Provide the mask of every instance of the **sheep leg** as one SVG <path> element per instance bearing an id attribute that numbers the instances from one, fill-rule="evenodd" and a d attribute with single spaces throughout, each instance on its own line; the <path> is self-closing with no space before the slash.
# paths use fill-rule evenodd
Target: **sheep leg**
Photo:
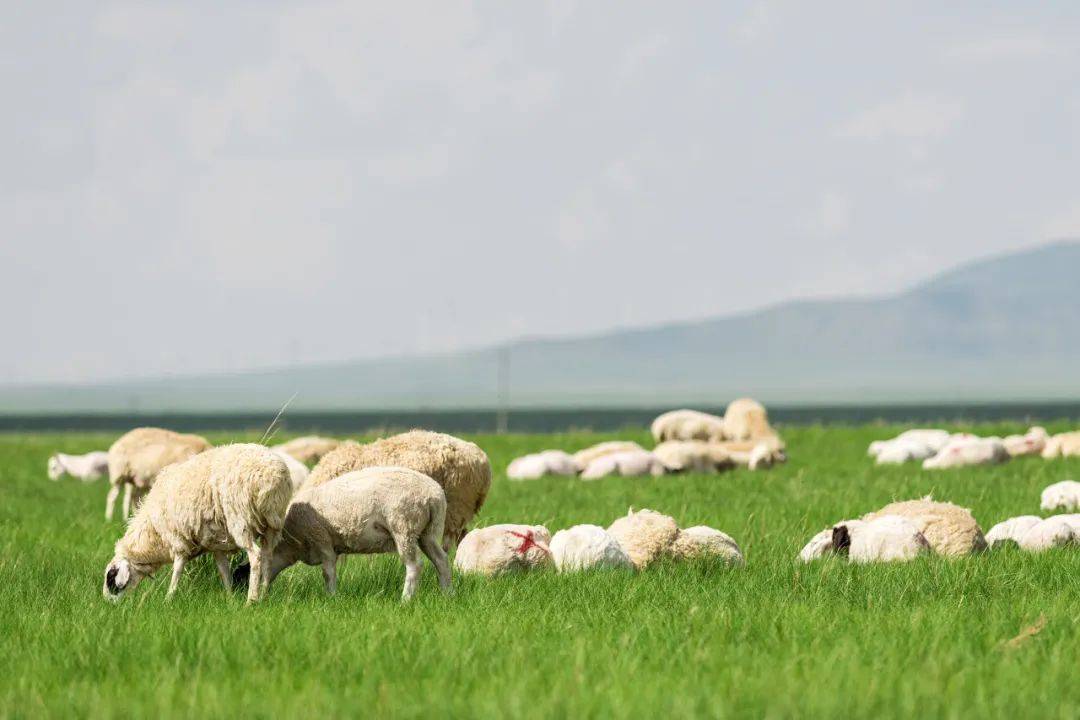
<path id="1" fill-rule="evenodd" d="M 247 600 L 249 604 L 256 602 L 260 599 L 263 585 L 262 580 L 265 574 L 263 563 L 264 560 L 261 549 L 257 544 L 252 544 L 247 550 L 250 567 Z"/>
<path id="2" fill-rule="evenodd" d="M 129 517 L 131 513 L 132 494 L 133 494 L 134 487 L 131 483 L 126 483 L 124 489 L 124 494 L 122 508 L 122 517 L 125 519 Z"/>
<path id="3" fill-rule="evenodd" d="M 337 556 L 332 553 L 324 557 L 322 564 L 322 571 L 327 591 L 331 595 L 336 594 L 337 584 Z"/>
<path id="4" fill-rule="evenodd" d="M 261 554 L 266 561 L 263 565 L 261 578 L 262 590 L 264 593 L 268 588 L 270 583 L 273 578 L 272 570 L 274 555 L 274 551 L 279 541 L 281 534 L 278 532 L 269 531 L 263 538 L 261 542 Z"/>
<path id="5" fill-rule="evenodd" d="M 187 559 L 182 556 L 178 556 L 173 559 L 173 565 L 172 574 L 169 587 L 167 593 L 167 598 L 171 598 L 176 592 L 180 577 L 184 568 Z"/>
<path id="6" fill-rule="evenodd" d="M 407 602 L 414 596 L 419 582 L 422 570 L 417 541 L 412 538 L 404 538 L 397 542 L 399 555 L 406 568 L 406 575 L 402 598 L 402 602 Z"/>
<path id="7" fill-rule="evenodd" d="M 120 490 L 118 485 L 112 485 L 107 495 L 105 513 L 106 520 L 112 520 L 114 514 L 115 504 Z"/>
<path id="8" fill-rule="evenodd" d="M 436 538 L 426 536 L 422 536 L 419 541 L 421 549 L 433 564 L 436 570 L 440 587 L 443 592 L 451 592 L 451 573 L 447 555 Z"/>
<path id="9" fill-rule="evenodd" d="M 230 568 L 229 555 L 223 552 L 214 552 L 213 554 L 216 566 L 223 585 L 227 591 L 231 590 L 233 585 L 232 574 Z"/>

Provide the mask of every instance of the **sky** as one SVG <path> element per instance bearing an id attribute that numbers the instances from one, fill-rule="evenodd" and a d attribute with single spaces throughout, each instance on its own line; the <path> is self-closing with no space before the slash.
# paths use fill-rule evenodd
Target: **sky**
<path id="1" fill-rule="evenodd" d="M 0 307 L 5 308 L 0 383 L 77 382 L 452 351 L 524 336 L 563 335 L 735 313 L 794 298 L 895 292 L 964 260 L 1080 235 L 1080 14 L 1075 3 L 682 2 L 438 2 L 426 3 L 20 3 L 6 9 L 0 32 L 0 154 Z"/>

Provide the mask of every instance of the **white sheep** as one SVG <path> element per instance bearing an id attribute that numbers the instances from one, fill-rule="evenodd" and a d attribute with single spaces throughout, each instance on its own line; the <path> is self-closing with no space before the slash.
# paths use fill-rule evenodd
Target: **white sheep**
<path id="1" fill-rule="evenodd" d="M 306 482 L 309 476 L 310 471 L 306 465 L 291 455 L 279 449 L 276 445 L 270 449 L 286 464 L 289 471 L 292 486 L 294 492 L 298 491 Z"/>
<path id="2" fill-rule="evenodd" d="M 269 580 L 269 562 L 281 535 L 292 490 L 288 469 L 280 458 L 264 446 L 253 444 L 235 444 L 212 449 L 164 469 L 131 521 L 124 536 L 116 543 L 114 556 L 106 568 L 103 595 L 115 601 L 160 567 L 171 562 L 173 571 L 167 595 L 174 595 L 186 562 L 204 553 L 213 553 L 223 584 L 231 588 L 228 554 L 239 549 L 247 550 L 253 576 L 259 580 L 249 585 L 248 602 L 259 600 Z"/>
<path id="3" fill-rule="evenodd" d="M 1044 459 L 1050 459 L 1059 457 L 1080 456 L 1080 431 L 1074 431 L 1053 435 L 1047 440 L 1041 455 Z"/>
<path id="4" fill-rule="evenodd" d="M 337 439 L 317 436 L 303 436 L 275 445 L 272 449 L 282 452 L 305 464 L 317 463 L 325 455 L 340 445 L 341 441 Z"/>
<path id="5" fill-rule="evenodd" d="M 552 562 L 552 552 L 549 546 L 551 536 L 546 527 L 515 524 L 499 524 L 473 530 L 464 537 L 458 546 L 453 565 L 462 572 L 492 576 L 519 571 L 526 571 L 543 567 Z"/>
<path id="6" fill-rule="evenodd" d="M 1048 517 L 1032 527 L 1020 537 L 1018 543 L 1021 549 L 1030 552 L 1041 552 L 1056 547 L 1061 547 L 1080 543 L 1080 514 L 1064 514 Z"/>
<path id="7" fill-rule="evenodd" d="M 1043 521 L 1042 517 L 1031 515 L 1010 518 L 996 524 L 986 533 L 985 538 L 988 546 L 992 548 L 1001 543 L 1011 541 L 1019 544 L 1020 538 L 1035 526 Z"/>
<path id="8" fill-rule="evenodd" d="M 871 442 L 868 449 L 868 454 L 873 457 L 877 457 L 894 443 L 906 446 L 913 449 L 918 448 L 918 453 L 925 455 L 912 459 L 924 459 L 935 454 L 948 443 L 952 435 L 946 430 L 917 428 L 905 431 L 893 438 L 888 440 Z"/>
<path id="9" fill-rule="evenodd" d="M 104 451 L 96 451 L 81 455 L 72 455 L 61 453 L 56 453 L 49 458 L 47 464 L 47 474 L 51 480 L 56 481 L 65 475 L 87 482 L 95 481 L 108 473 L 108 453 Z"/>
<path id="10" fill-rule="evenodd" d="M 723 418 L 699 411 L 687 409 L 680 409 L 664 413 L 654 419 L 650 427 L 654 440 L 658 443 L 668 440 L 689 440 L 720 441 L 726 438 Z"/>
<path id="11" fill-rule="evenodd" d="M 1030 455 L 1039 455 L 1044 450 L 1049 437 L 1045 429 L 1039 426 L 1035 426 L 1030 428 L 1025 435 L 1011 435 L 1004 438 L 1003 443 L 1008 453 L 1011 457 Z"/>
<path id="12" fill-rule="evenodd" d="M 513 480 L 522 480 L 537 479 L 548 475 L 563 476 L 572 476 L 578 474 L 578 469 L 572 455 L 560 450 L 546 450 L 541 452 L 530 454 L 516 458 L 509 465 L 507 469 L 507 478 Z"/>
<path id="13" fill-rule="evenodd" d="M 735 464 L 730 455 L 720 444 L 697 440 L 692 441 L 670 440 L 658 444 L 652 452 L 670 472 L 716 473 L 720 469 L 730 468 Z"/>
<path id="14" fill-rule="evenodd" d="M 446 512 L 446 499 L 441 486 L 428 476 L 404 467 L 373 467 L 347 473 L 327 482 L 302 488 L 293 498 L 286 515 L 283 536 L 270 560 L 269 579 L 271 583 L 282 570 L 298 562 L 321 566 L 327 592 L 336 593 L 338 557 L 345 554 L 371 554 L 396 552 L 407 569 L 401 600 L 408 602 L 414 595 L 422 573 L 421 552 L 429 558 L 436 569 L 442 591 L 451 589 L 451 574 L 447 555 L 441 546 Z M 233 579 L 242 580 L 246 570 L 241 565 Z"/>
<path id="15" fill-rule="evenodd" d="M 550 543 L 550 549 L 555 566 L 559 572 L 577 571 L 598 568 L 633 568 L 633 563 L 614 537 L 601 527 L 595 525 L 583 524 L 556 532 Z"/>
<path id="16" fill-rule="evenodd" d="M 134 429 L 123 435 L 109 448 L 108 457 L 110 488 L 106 501 L 106 520 L 112 520 L 116 500 L 122 485 L 124 487 L 123 518 L 129 517 L 133 501 L 137 502 L 153 484 L 158 474 L 166 467 L 174 463 L 181 462 L 212 447 L 206 439 L 196 435 L 178 433 L 160 428 L 144 427 Z"/>
<path id="17" fill-rule="evenodd" d="M 903 464 L 909 461 L 918 460 L 925 460 L 935 455 L 937 451 L 932 446 L 920 441 L 898 438 L 884 443 L 879 447 L 876 456 L 876 464 L 880 465 L 893 464 Z"/>
<path id="18" fill-rule="evenodd" d="M 742 552 L 735 540 L 724 532 L 707 526 L 696 526 L 684 529 L 680 529 L 675 539 L 668 549 L 668 554 L 678 560 L 684 560 L 711 557 L 719 558 L 730 564 L 740 565 L 745 562 Z"/>
<path id="19" fill-rule="evenodd" d="M 675 520 L 669 516 L 647 509 L 635 513 L 631 508 L 627 515 L 616 520 L 608 527 L 607 532 L 612 535 L 629 557 L 634 566 L 640 570 L 666 554 L 678 535 L 679 529 Z"/>
<path id="20" fill-rule="evenodd" d="M 850 562 L 858 564 L 876 562 L 908 561 L 932 550 L 927 539 L 915 524 L 906 518 L 895 515 L 882 515 L 869 520 L 847 520 L 826 529 L 814 536 L 799 554 L 803 562 L 809 562 L 831 552 L 847 556 Z"/>
<path id="21" fill-rule="evenodd" d="M 592 480 L 615 475 L 625 477 L 637 477 L 647 475 L 658 476 L 664 474 L 666 469 L 663 463 L 653 453 L 642 450 L 633 450 L 605 455 L 592 461 L 581 474 L 581 480 Z"/>
<path id="22" fill-rule="evenodd" d="M 856 519 L 848 519 L 829 526 L 813 536 L 802 549 L 799 554 L 800 559 L 806 564 L 820 558 L 834 551 L 834 528 L 845 525 L 850 533 L 856 526 L 861 525 L 863 521 Z"/>
<path id="23" fill-rule="evenodd" d="M 760 402 L 750 398 L 741 398 L 733 401 L 728 405 L 722 420 L 722 425 L 725 439 L 737 441 L 742 440 L 758 440 L 764 438 L 776 436 L 775 430 L 769 425 L 766 410 Z"/>
<path id="24" fill-rule="evenodd" d="M 987 547 L 985 538 L 976 520 L 970 510 L 951 503 L 934 501 L 930 495 L 920 499 L 897 502 L 889 504 L 877 511 L 864 515 L 862 519 L 868 521 L 880 516 L 893 515 L 900 516 L 911 520 L 928 541 L 936 553 L 945 556 L 959 556 L 981 551 Z"/>
<path id="25" fill-rule="evenodd" d="M 573 454 L 573 459 L 578 472 L 582 471 L 593 461 L 606 455 L 628 451 L 640 451 L 645 450 L 638 443 L 631 441 L 605 441 L 583 449 Z"/>
<path id="26" fill-rule="evenodd" d="M 937 469 L 999 463 L 1007 461 L 1010 456 L 1000 438 L 959 437 L 951 439 L 937 454 L 930 458 L 924 460 L 922 467 L 926 469 Z"/>
<path id="27" fill-rule="evenodd" d="M 1068 512 L 1073 512 L 1080 509 L 1080 483 L 1072 480 L 1066 480 L 1049 485 L 1042 491 L 1040 507 L 1043 511 L 1050 512 L 1061 510 Z"/>

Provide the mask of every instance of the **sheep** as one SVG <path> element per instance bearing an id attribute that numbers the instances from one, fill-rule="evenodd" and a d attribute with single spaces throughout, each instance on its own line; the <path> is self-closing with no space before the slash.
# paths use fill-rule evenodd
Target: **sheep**
<path id="1" fill-rule="evenodd" d="M 986 533 L 985 537 L 988 547 L 993 548 L 999 544 L 1011 541 L 1018 544 L 1021 537 L 1036 525 L 1042 522 L 1043 518 L 1032 515 L 1025 515 L 1011 518 L 996 524 Z"/>
<path id="2" fill-rule="evenodd" d="M 291 456 L 300 462 L 309 465 L 318 462 L 325 455 L 340 445 L 341 441 L 337 439 L 317 436 L 302 436 L 274 446 L 272 448 Z"/>
<path id="3" fill-rule="evenodd" d="M 855 518 L 839 522 L 824 529 L 812 537 L 808 543 L 803 547 L 799 554 L 800 559 L 805 563 L 809 563 L 826 555 L 834 550 L 834 528 L 845 526 L 849 534 L 864 522 Z"/>
<path id="4" fill-rule="evenodd" d="M 578 471 L 582 471 L 593 461 L 603 456 L 615 453 L 635 450 L 640 451 L 645 450 L 638 443 L 630 441 L 604 441 L 574 453 L 573 460 Z"/>
<path id="5" fill-rule="evenodd" d="M 668 471 L 677 472 L 715 473 L 720 469 L 730 468 L 735 464 L 728 453 L 719 444 L 696 440 L 692 441 L 669 440 L 659 444 L 651 451 L 663 464 Z"/>
<path id="6" fill-rule="evenodd" d="M 560 572 L 578 571 L 599 568 L 626 568 L 633 569 L 633 563 L 614 537 L 601 527 L 595 525 L 583 524 L 556 532 L 550 543 L 550 549 L 556 569 Z"/>
<path id="7" fill-rule="evenodd" d="M 538 453 L 530 454 L 516 458 L 509 465 L 507 469 L 507 478 L 513 480 L 522 480 L 535 479 L 549 475 L 572 476 L 577 474 L 578 470 L 572 455 L 560 450 L 547 450 Z"/>
<path id="8" fill-rule="evenodd" d="M 1080 514 L 1064 514 L 1049 517 L 1036 524 L 1020 537 L 1018 543 L 1021 549 L 1030 552 L 1040 552 L 1053 548 L 1080 543 Z"/>
<path id="9" fill-rule="evenodd" d="M 429 476 L 443 487 L 448 502 L 444 532 L 444 549 L 448 549 L 465 535 L 467 526 L 484 503 L 491 484 L 491 468 L 487 456 L 477 445 L 449 435 L 421 430 L 413 430 L 364 445 L 351 441 L 346 441 L 323 457 L 311 472 L 307 483 L 317 485 L 350 471 L 376 466 L 399 466 L 411 469 Z"/>
<path id="10" fill-rule="evenodd" d="M 778 463 L 786 462 L 787 458 L 784 442 L 777 436 L 767 436 L 755 440 L 745 441 L 726 441 L 712 444 L 715 452 L 724 453 L 733 464 L 755 470 L 766 468 Z"/>
<path id="11" fill-rule="evenodd" d="M 81 455 L 71 455 L 60 453 L 56 453 L 49 458 L 47 464 L 47 472 L 49 479 L 56 481 L 65 475 L 87 482 L 95 481 L 108 473 L 108 453 L 104 451 L 96 451 Z"/>
<path id="12" fill-rule="evenodd" d="M 657 476 L 665 474 L 665 466 L 657 457 L 650 452 L 642 450 L 621 452 L 603 456 L 591 462 L 580 475 L 582 480 L 593 480 L 614 475 L 625 477 L 635 477 L 647 475 Z"/>
<path id="13" fill-rule="evenodd" d="M 1077 511 L 1080 507 L 1080 482 L 1065 480 L 1048 486 L 1042 491 L 1040 508 L 1044 511 L 1051 512 L 1062 510 L 1069 512 Z"/>
<path id="14" fill-rule="evenodd" d="M 723 418 L 699 411 L 687 409 L 668 411 L 655 418 L 651 425 L 651 430 L 654 440 L 658 443 L 668 440 L 691 440 L 720 441 L 726 438 Z"/>
<path id="15" fill-rule="evenodd" d="M 552 562 L 552 552 L 549 546 L 551 536 L 546 527 L 514 524 L 501 524 L 473 530 L 464 537 L 458 546 L 453 565 L 461 572 L 494 576 L 519 571 L 526 571 L 543 567 Z"/>
<path id="16" fill-rule="evenodd" d="M 249 583 L 248 603 L 259 600 L 269 581 L 269 565 L 282 531 L 292 490 L 288 469 L 280 458 L 264 446 L 253 444 L 233 444 L 211 449 L 163 469 L 120 540 L 116 543 L 114 556 L 106 568 L 103 595 L 110 600 L 117 601 L 160 567 L 172 561 L 172 574 L 167 596 L 173 596 L 186 562 L 206 552 L 213 553 L 222 582 L 227 589 L 231 588 L 228 553 L 241 549 L 246 550 L 257 582 Z"/>
<path id="17" fill-rule="evenodd" d="M 722 422 L 724 434 L 724 439 L 737 441 L 742 440 L 756 440 L 768 437 L 776 436 L 776 432 L 769 424 L 766 411 L 763 405 L 757 401 L 749 398 L 742 398 L 732 401 L 727 407 Z"/>
<path id="18" fill-rule="evenodd" d="M 665 554 L 678 536 L 679 529 L 674 519 L 669 516 L 650 510 L 644 509 L 636 513 L 631 508 L 627 515 L 616 520 L 607 528 L 607 532 L 612 535 L 629 557 L 635 568 L 642 569 Z"/>
<path id="19" fill-rule="evenodd" d="M 932 552 L 932 548 L 927 538 L 911 520 L 897 515 L 881 515 L 870 519 L 843 521 L 815 535 L 799 554 L 803 562 L 810 562 L 829 553 L 847 555 L 849 562 L 860 564 L 876 562 L 909 561 L 925 553 Z"/>
<path id="20" fill-rule="evenodd" d="M 143 427 L 129 431 L 112 444 L 108 452 L 110 489 L 107 496 L 105 516 L 108 521 L 113 517 L 115 503 L 122 485 L 124 486 L 123 517 L 127 518 L 130 514 L 133 501 L 138 501 L 153 484 L 158 474 L 166 467 L 174 463 L 183 461 L 212 447 L 206 439 L 196 435 L 178 433 L 165 429 L 150 427 Z"/>
<path id="21" fill-rule="evenodd" d="M 947 430 L 915 428 L 905 431 L 889 440 L 871 442 L 867 453 L 872 457 L 877 457 L 893 443 L 923 448 L 918 452 L 925 454 L 925 456 L 912 459 L 924 459 L 937 453 L 946 445 L 952 436 Z"/>
<path id="22" fill-rule="evenodd" d="M 936 502 L 928 495 L 926 498 L 892 503 L 876 511 L 863 516 L 864 521 L 887 515 L 897 515 L 911 520 L 925 537 L 935 552 L 943 556 L 955 556 L 964 555 L 983 550 L 987 547 L 985 538 L 970 510 L 945 502 Z"/>
<path id="23" fill-rule="evenodd" d="M 921 466 L 925 469 L 937 469 L 975 465 L 994 464 L 1004 462 L 1009 459 L 1009 455 L 1002 441 L 998 438 L 977 438 L 964 437 L 953 439 L 934 456 L 925 460 Z"/>
<path id="24" fill-rule="evenodd" d="M 722 559 L 729 564 L 740 565 L 744 563 L 744 557 L 738 545 L 733 538 L 723 532 L 707 526 L 695 526 L 690 528 L 680 529 L 674 541 L 668 549 L 668 554 L 676 560 L 682 560 L 706 557 L 716 557 Z"/>
<path id="25" fill-rule="evenodd" d="M 371 467 L 344 474 L 324 483 L 305 486 L 294 496 L 286 514 L 283 537 L 269 562 L 268 583 L 272 583 L 280 572 L 298 562 L 321 566 L 327 593 L 336 594 L 338 557 L 344 554 L 376 554 L 396 551 L 407 569 L 401 601 L 408 602 L 415 594 L 422 571 L 420 552 L 428 557 L 436 569 L 441 589 L 445 592 L 451 591 L 451 574 L 448 558 L 441 545 L 447 505 L 442 487 L 430 477 L 416 471 L 400 467 Z M 234 572 L 234 581 L 243 582 L 248 572 L 244 565 Z"/>
<path id="26" fill-rule="evenodd" d="M 307 466 L 302 462 L 293 456 L 279 449 L 280 445 L 270 448 L 285 464 L 289 471 L 292 487 L 294 492 L 298 491 L 305 483 L 309 476 L 310 472 Z"/>
<path id="27" fill-rule="evenodd" d="M 881 444 L 876 455 L 876 464 L 880 465 L 893 464 L 902 464 L 912 460 L 925 460 L 935 455 L 938 451 L 930 445 L 917 440 L 903 439 L 898 438 Z"/>
<path id="28" fill-rule="evenodd" d="M 1041 456 L 1046 459 L 1050 459 L 1059 457 L 1080 456 L 1080 431 L 1074 431 L 1054 435 L 1047 440 Z"/>
<path id="29" fill-rule="evenodd" d="M 1049 436 L 1044 428 L 1037 426 L 1030 428 L 1025 435 L 1011 435 L 1004 438 L 1003 443 L 1010 457 L 1029 455 L 1039 455 L 1045 448 Z"/>

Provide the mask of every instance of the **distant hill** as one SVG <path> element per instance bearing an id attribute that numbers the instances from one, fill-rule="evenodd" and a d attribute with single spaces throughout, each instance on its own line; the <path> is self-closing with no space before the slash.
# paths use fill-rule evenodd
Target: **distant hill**
<path id="1" fill-rule="evenodd" d="M 500 347 L 436 356 L 395 358 L 215 376 L 183 377 L 72 387 L 0 388 L 0 409 L 7 412 L 54 411 L 276 409 L 296 391 L 295 409 L 494 407 L 498 358 L 503 351 L 509 356 L 510 404 L 517 407 L 720 405 L 736 395 L 750 394 L 766 401 L 788 403 L 908 402 L 1080 398 L 1080 242 L 1063 242 L 974 262 L 936 276 L 904 292 L 879 298 L 795 301 L 744 314 L 573 338 L 519 340 Z"/>

